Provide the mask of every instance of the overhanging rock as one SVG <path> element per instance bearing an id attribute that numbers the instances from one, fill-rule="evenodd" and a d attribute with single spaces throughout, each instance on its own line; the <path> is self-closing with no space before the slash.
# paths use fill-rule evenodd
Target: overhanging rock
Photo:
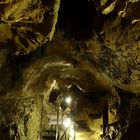
<path id="1" fill-rule="evenodd" d="M 59 7 L 60 5 L 60 0 L 31 0 L 15 0 L 17 1 L 11 0 L 4 0 L 0 1 L 0 46 L 9 46 L 12 51 L 17 55 L 22 54 L 27 54 L 31 51 L 35 49 L 39 46 L 45 43 L 46 41 L 51 40 L 55 30 L 55 26 L 57 21 Z"/>

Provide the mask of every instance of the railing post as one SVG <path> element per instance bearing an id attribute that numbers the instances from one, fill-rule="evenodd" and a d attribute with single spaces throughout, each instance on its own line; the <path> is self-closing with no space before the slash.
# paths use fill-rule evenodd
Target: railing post
<path id="1" fill-rule="evenodd" d="M 57 120 L 56 133 L 56 140 L 58 140 L 58 136 L 59 126 L 59 106 L 58 104 L 57 111 Z"/>

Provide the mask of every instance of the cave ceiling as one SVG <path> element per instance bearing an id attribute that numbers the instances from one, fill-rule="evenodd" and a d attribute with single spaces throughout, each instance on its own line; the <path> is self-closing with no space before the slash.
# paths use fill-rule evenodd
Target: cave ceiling
<path id="1" fill-rule="evenodd" d="M 42 46 L 48 47 L 47 57 L 54 63 L 53 61 L 58 61 L 58 66 L 60 61 L 68 63 L 68 70 L 60 66 L 58 67 L 58 71 L 62 71 L 57 73 L 57 68 L 54 68 L 54 73 L 49 77 L 59 77 L 61 79 L 71 79 L 76 78 L 72 81 L 78 82 L 77 85 L 79 85 L 81 81 L 88 81 L 83 84 L 88 91 L 99 89 L 94 87 L 99 87 L 107 82 L 107 87 L 113 86 L 127 90 L 131 92 L 138 93 L 140 89 L 139 76 L 140 75 L 139 68 L 139 62 L 140 58 L 139 53 L 139 31 L 140 33 L 139 24 L 139 1 L 129 0 L 124 2 L 117 0 L 110 1 L 104 0 L 89 1 L 83 0 L 80 4 L 77 0 L 73 6 L 74 1 L 61 1 L 61 7 L 59 10 L 60 4 L 60 0 L 48 1 L 33 1 L 29 0 L 25 1 L 19 0 L 21 1 L 0 1 L 1 10 L 0 15 L 1 20 L 0 27 L 0 41 L 2 50 L 7 49 L 14 55 L 27 55 L 38 47 L 43 48 Z M 57 24 L 57 29 L 53 39 L 52 38 L 55 30 L 56 22 Z M 52 39 L 52 41 L 45 46 L 44 43 Z M 59 20 L 58 17 L 58 10 L 59 12 Z M 48 72 L 46 78 L 49 74 Z M 42 66 L 46 64 L 42 64 Z"/>
<path id="2" fill-rule="evenodd" d="M 106 95 L 110 103 L 110 106 L 115 108 L 116 103 L 121 104 L 119 94 L 122 93 L 130 94 L 140 97 L 140 13 L 140 0 L 84 0 L 37 0 L 1 0 L 0 3 L 0 93 L 1 97 L 0 108 L 4 102 L 8 107 L 12 104 L 19 106 L 16 111 L 22 109 L 17 100 L 27 98 L 28 106 L 32 103 L 32 98 L 42 95 L 48 102 L 50 93 L 54 90 L 60 90 L 63 86 L 68 88 L 72 93 L 76 94 L 76 98 L 79 98 L 77 116 L 77 120 L 85 120 L 91 116 L 96 117 L 97 116 L 101 117 L 102 111 L 102 103 L 101 97 Z M 94 130 L 93 125 L 92 127 L 93 120 L 89 119 L 88 124 L 90 129 Z M 38 110 L 39 106 L 38 100 L 33 103 Z M 14 112 L 14 108 L 10 108 L 12 113 Z M 97 124 L 101 124 L 100 120 L 97 120 Z M 15 98 L 16 102 L 12 103 Z M 23 100 L 20 104 L 24 104 Z M 29 138 L 32 140 L 35 138 Z"/>

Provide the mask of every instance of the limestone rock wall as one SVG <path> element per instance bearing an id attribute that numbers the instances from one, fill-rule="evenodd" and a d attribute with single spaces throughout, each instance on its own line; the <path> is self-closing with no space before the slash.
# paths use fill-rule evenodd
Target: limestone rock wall
<path id="1" fill-rule="evenodd" d="M 97 132 L 99 137 L 99 135 L 94 126 L 102 132 L 102 97 L 107 96 L 109 103 L 110 124 L 116 121 L 131 121 L 131 116 L 134 117 L 139 118 L 139 106 L 137 105 L 131 106 L 133 101 L 131 95 L 135 96 L 136 99 L 140 94 L 140 41 L 139 5 L 139 1 L 135 2 L 131 0 L 122 2 L 118 0 L 109 1 L 105 0 L 99 1 L 95 4 L 95 8 L 101 13 L 109 15 L 105 16 L 102 25 L 99 21 L 103 16 L 99 17 L 98 23 L 94 22 L 93 28 L 90 26 L 92 30 L 92 39 L 77 41 L 71 36 L 69 32 L 63 32 L 63 26 L 59 32 L 59 25 L 52 42 L 46 44 L 42 50 L 38 50 L 36 48 L 52 38 L 54 31 L 54 29 L 57 19 L 60 0 L 48 1 L 41 0 L 37 1 L 27 0 L 20 0 L 14 1 L 1 1 L 0 4 L 0 84 L 0 125 L 1 139 L 4 140 L 14 139 L 29 140 L 36 140 L 40 127 L 41 103 L 39 95 L 43 95 L 45 99 L 48 99 L 51 91 L 57 82 L 60 86 L 70 85 L 75 86 L 77 90 L 74 93 L 80 97 L 78 107 L 77 118 L 87 120 L 90 131 L 90 137 Z M 14 52 L 16 54 L 26 54 L 35 49 L 39 53 L 33 52 L 33 56 L 31 53 L 25 57 L 18 56 L 11 64 L 13 57 L 10 52 Z M 15 86 L 12 86 L 14 80 L 13 76 L 16 80 L 19 76 L 20 78 Z M 125 90 L 125 101 L 121 98 L 122 90 Z M 96 29 L 97 24 L 101 24 L 100 30 Z M 78 31 L 79 35 L 83 27 L 82 25 Z M 128 126 L 125 124 L 122 126 L 126 127 L 126 131 Z M 73 35 L 75 33 L 73 29 L 72 31 Z M 17 69 L 19 73 L 15 74 Z M 89 138 L 88 133 L 86 138 Z M 74 24 L 72 29 L 75 28 Z M 93 20 L 96 21 L 93 16 Z M 8 50 L 5 49 L 6 46 Z"/>
<path id="2" fill-rule="evenodd" d="M 18 98 L 14 97 L 16 98 L 1 98 L 0 105 L 0 139 L 3 140 L 37 140 L 39 135 L 40 126 L 41 116 L 41 99 L 39 98 Z"/>
<path id="3" fill-rule="evenodd" d="M 7 1 L 4 0 L 0 1 L 0 42 L 1 46 L 5 46 L 5 45 L 11 49 L 16 55 L 21 54 L 27 54 L 31 51 L 35 49 L 45 43 L 46 41 L 51 40 L 55 30 L 55 26 L 57 21 L 60 0 L 56 0 L 48 1 L 50 0 L 45 1 L 41 0 L 16 0 L 18 1 L 11 0 L 13 1 L 5 0 Z"/>

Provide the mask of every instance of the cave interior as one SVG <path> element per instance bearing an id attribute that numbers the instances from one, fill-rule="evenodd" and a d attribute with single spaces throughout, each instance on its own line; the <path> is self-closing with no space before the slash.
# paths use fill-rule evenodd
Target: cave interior
<path id="1" fill-rule="evenodd" d="M 140 140 L 140 48 L 140 0 L 48 0 L 1 0 L 0 3 L 0 140 Z"/>

